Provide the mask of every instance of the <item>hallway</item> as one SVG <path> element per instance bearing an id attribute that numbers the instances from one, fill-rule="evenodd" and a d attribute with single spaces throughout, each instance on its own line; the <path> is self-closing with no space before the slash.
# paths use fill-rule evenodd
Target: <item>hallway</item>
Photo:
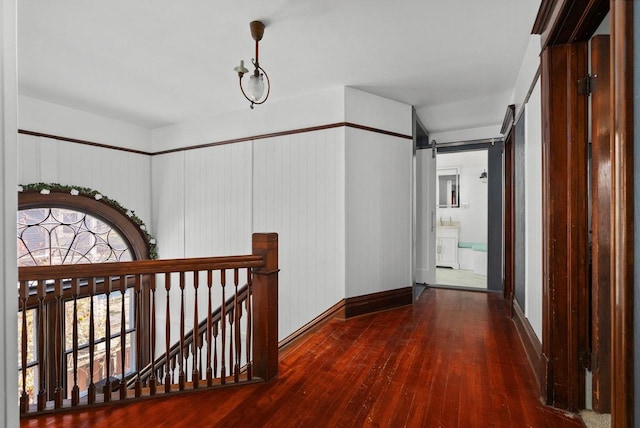
<path id="1" fill-rule="evenodd" d="M 427 288 L 413 306 L 359 317 L 345 321 L 333 320 L 302 341 L 281 352 L 279 377 L 270 383 L 214 390 L 131 404 L 124 407 L 108 407 L 61 416 L 51 416 L 22 422 L 21 427 L 109 427 L 113 426 L 222 427 L 335 427 L 383 426 L 398 427 L 581 427 L 583 423 L 542 405 L 514 327 L 508 316 L 502 299 L 498 294 Z"/>

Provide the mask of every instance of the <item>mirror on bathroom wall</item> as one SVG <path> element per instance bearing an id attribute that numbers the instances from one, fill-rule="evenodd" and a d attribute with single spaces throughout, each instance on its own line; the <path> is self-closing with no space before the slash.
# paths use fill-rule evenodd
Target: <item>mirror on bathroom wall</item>
<path id="1" fill-rule="evenodd" d="M 460 207 L 460 176 L 458 167 L 450 167 L 448 168 L 441 168 L 437 170 L 437 176 L 438 178 L 436 192 L 437 194 L 438 208 L 456 208 Z"/>

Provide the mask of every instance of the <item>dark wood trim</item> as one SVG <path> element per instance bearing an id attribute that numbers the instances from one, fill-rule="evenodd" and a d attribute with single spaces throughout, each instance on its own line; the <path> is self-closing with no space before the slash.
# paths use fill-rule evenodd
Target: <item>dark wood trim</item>
<path id="1" fill-rule="evenodd" d="M 285 355 L 296 347 L 304 339 L 306 335 L 317 331 L 328 322 L 332 319 L 336 318 L 341 319 L 345 319 L 345 300 L 343 299 L 291 334 L 279 342 L 280 357 L 281 356 Z"/>
<path id="2" fill-rule="evenodd" d="M 611 379 L 611 234 L 612 216 L 611 191 L 612 187 L 611 164 L 612 143 L 611 136 L 610 41 L 609 35 L 599 35 L 591 39 L 591 72 L 592 76 L 591 93 L 592 164 L 591 177 L 592 200 L 591 204 L 592 254 L 590 289 L 592 320 L 590 324 L 591 330 L 591 358 L 593 410 L 602 413 L 611 413 L 611 397 L 610 391 Z"/>
<path id="3" fill-rule="evenodd" d="M 343 127 L 348 127 L 382 134 L 405 139 L 413 139 L 412 136 L 361 125 L 348 122 L 338 122 L 329 124 L 311 127 L 301 128 L 289 130 L 243 137 L 233 139 L 214 142 L 155 152 L 151 155 L 160 155 L 191 150 L 250 141 L 277 137 L 310 132 L 328 129 Z"/>
<path id="4" fill-rule="evenodd" d="M 513 125 L 516 122 L 514 121 L 515 115 L 515 106 L 516 105 L 512 104 L 507 106 L 500 133 L 504 135 L 508 133 L 511 129 Z"/>
<path id="5" fill-rule="evenodd" d="M 544 360 L 542 350 L 542 344 L 538 338 L 520 306 L 516 300 L 513 300 L 511 311 L 511 316 L 522 344 L 529 363 L 533 372 L 536 384 L 539 392 L 543 380 Z"/>
<path id="6" fill-rule="evenodd" d="M 546 47 L 542 54 L 541 78 L 542 88 L 543 216 L 543 327 L 542 337 L 543 352 L 548 362 L 544 375 L 542 395 L 548 404 L 569 410 L 578 410 L 584 406 L 584 352 L 587 348 L 587 335 L 588 315 L 583 308 L 588 308 L 587 298 L 588 270 L 587 237 L 588 233 L 587 212 L 587 110 L 588 95 L 578 95 L 577 80 L 587 75 L 587 42 Z"/>
<path id="7" fill-rule="evenodd" d="M 338 122 L 329 124 L 311 127 L 302 128 L 237 138 L 172 149 L 164 150 L 156 152 L 148 152 L 114 146 L 83 140 L 19 129 L 17 133 L 28 135 L 53 139 L 97 147 L 151 156 L 167 154 L 216 146 L 243 142 L 296 134 L 342 127 L 347 127 L 381 134 L 404 139 L 413 139 L 413 136 L 353 123 L 349 122 Z"/>
<path id="8" fill-rule="evenodd" d="M 345 299 L 345 318 L 350 318 L 371 313 L 395 308 L 412 304 L 413 298 L 413 290 L 411 286 L 397 289 L 384 291 Z"/>
<path id="9" fill-rule="evenodd" d="M 285 355 L 299 343 L 304 339 L 305 335 L 315 332 L 332 319 L 336 318 L 344 320 L 352 317 L 412 304 L 412 287 L 407 287 L 399 289 L 384 291 L 351 298 L 343 299 L 285 338 L 279 342 L 279 347 L 281 355 Z"/>
<path id="10" fill-rule="evenodd" d="M 612 297 L 612 426 L 634 426 L 634 420 L 634 224 L 634 182 L 633 159 L 634 130 L 633 45 L 633 1 L 611 0 L 612 60 L 612 101 L 612 134 L 613 142 L 612 165 L 613 186 L 612 191 L 613 218 L 612 225 Z"/>
<path id="11" fill-rule="evenodd" d="M 609 2 L 604 0 L 555 0 L 543 0 L 539 10 L 531 33 L 541 35 L 542 50 L 551 45 L 579 42 L 587 40 L 599 26 L 609 9 Z"/>
<path id="12" fill-rule="evenodd" d="M 504 298 L 510 302 L 514 301 L 514 267 L 515 253 L 514 230 L 514 175 L 513 171 L 514 145 L 515 133 L 512 126 L 506 137 L 504 147 L 504 183 L 505 187 L 504 192 L 504 270 Z M 509 307 L 511 311 L 511 302 Z"/>
<path id="13" fill-rule="evenodd" d="M 153 153 L 149 152 L 105 144 L 84 140 L 72 138 L 65 137 L 44 133 L 26 130 L 22 129 L 18 129 L 18 133 L 21 134 L 33 136 L 53 139 L 61 141 L 70 142 L 85 145 L 96 147 L 109 149 L 144 155 L 152 155 Z"/>

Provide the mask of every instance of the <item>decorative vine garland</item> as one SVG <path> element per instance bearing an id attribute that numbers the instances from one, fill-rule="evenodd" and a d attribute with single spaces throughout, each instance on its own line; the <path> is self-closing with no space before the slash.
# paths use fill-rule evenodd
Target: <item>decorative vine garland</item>
<path id="1" fill-rule="evenodd" d="M 32 183 L 34 184 L 18 185 L 18 192 L 37 192 L 46 195 L 52 192 L 68 193 L 75 196 L 80 195 L 92 198 L 99 202 L 104 203 L 119 211 L 129 218 L 132 222 L 138 226 L 147 244 L 150 259 L 157 259 L 158 257 L 156 242 L 154 238 L 150 235 L 144 222 L 137 216 L 133 210 L 129 210 L 124 207 L 118 202 L 106 196 L 95 190 L 85 187 L 64 185 L 56 183 Z"/>

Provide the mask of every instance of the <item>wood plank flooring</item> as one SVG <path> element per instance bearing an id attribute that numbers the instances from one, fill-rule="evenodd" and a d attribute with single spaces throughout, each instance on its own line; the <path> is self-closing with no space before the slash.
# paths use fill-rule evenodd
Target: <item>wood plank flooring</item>
<path id="1" fill-rule="evenodd" d="M 582 421 L 542 405 L 512 322 L 508 319 L 504 301 L 497 294 L 443 289 L 427 289 L 413 306 L 359 317 L 345 321 L 333 320 L 311 335 L 281 353 L 279 377 L 269 383 L 205 391 L 134 403 L 120 407 L 110 406 L 58 416 L 46 416 L 21 422 L 22 427 L 307 427 L 542 427 L 583 427 Z"/>

